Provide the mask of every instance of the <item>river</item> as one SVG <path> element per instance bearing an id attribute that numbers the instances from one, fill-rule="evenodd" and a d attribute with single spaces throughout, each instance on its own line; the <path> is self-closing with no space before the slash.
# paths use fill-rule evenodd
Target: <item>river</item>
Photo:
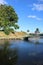
<path id="1" fill-rule="evenodd" d="M 9 42 L 5 42 L 5 44 L 1 45 L 0 46 L 0 65 L 43 65 L 43 39 L 38 40 L 41 42 L 39 43 L 35 43 L 27 41 L 17 40 L 12 40 Z M 10 44 L 9 45 L 9 43 L 10 43 Z"/>

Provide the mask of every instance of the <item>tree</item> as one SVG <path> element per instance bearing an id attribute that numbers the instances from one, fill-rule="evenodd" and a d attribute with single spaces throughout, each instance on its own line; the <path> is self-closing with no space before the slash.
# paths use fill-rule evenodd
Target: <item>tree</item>
<path id="1" fill-rule="evenodd" d="M 29 34 L 29 30 L 27 30 L 28 35 Z"/>
<path id="2" fill-rule="evenodd" d="M 29 30 L 26 31 L 29 32 Z"/>
<path id="3" fill-rule="evenodd" d="M 13 6 L 4 5 L 0 5 L 0 29 L 1 27 L 6 34 L 9 34 L 10 30 L 11 32 L 11 27 L 15 28 L 12 30 L 17 29 L 20 27 L 17 25 L 18 19 L 18 17 L 15 11 L 12 7 Z M 8 32 L 9 33 L 7 33 L 7 32 Z"/>
<path id="4" fill-rule="evenodd" d="M 40 33 L 39 28 L 36 28 L 35 33 L 37 33 L 35 34 Z"/>

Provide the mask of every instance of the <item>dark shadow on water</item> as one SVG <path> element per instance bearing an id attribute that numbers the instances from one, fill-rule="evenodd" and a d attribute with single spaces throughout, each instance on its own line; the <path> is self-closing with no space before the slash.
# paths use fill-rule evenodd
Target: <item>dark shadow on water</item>
<path id="1" fill-rule="evenodd" d="M 6 41 L 4 45 L 1 45 L 0 52 L 0 65 L 16 65 L 18 56 L 17 55 L 17 49 L 12 50 L 12 49 L 9 48 L 10 45 L 8 41 Z"/>

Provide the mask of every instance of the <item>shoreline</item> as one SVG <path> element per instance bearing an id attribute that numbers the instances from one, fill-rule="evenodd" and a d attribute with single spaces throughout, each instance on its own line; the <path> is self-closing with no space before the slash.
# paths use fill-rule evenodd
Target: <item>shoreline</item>
<path id="1" fill-rule="evenodd" d="M 24 40 L 24 38 L 23 37 L 17 38 L 19 37 L 0 37 L 0 40 Z M 33 37 L 35 38 L 28 38 L 28 40 L 32 41 L 30 40 L 34 40 L 43 39 L 43 38 L 39 38 L 41 37 L 37 38 Z"/>
<path id="2" fill-rule="evenodd" d="M 18 38 L 12 37 L 0 37 L 0 40 L 23 40 L 23 38 L 20 38 L 16 37 Z"/>

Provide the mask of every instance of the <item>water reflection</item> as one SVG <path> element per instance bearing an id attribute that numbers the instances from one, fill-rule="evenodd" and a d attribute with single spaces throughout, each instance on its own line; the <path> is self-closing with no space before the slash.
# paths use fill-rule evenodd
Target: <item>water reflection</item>
<path id="1" fill-rule="evenodd" d="M 5 41 L 5 44 L 1 45 L 0 52 L 0 65 L 15 65 L 17 61 L 17 57 L 18 59 L 17 54 L 17 49 L 13 49 L 13 50 L 10 48 L 9 47 L 10 45 L 8 41 Z"/>
<path id="2" fill-rule="evenodd" d="M 29 42 L 38 44 L 41 43 L 43 44 L 43 39 L 38 38 L 34 38 L 29 41 Z"/>
<path id="3" fill-rule="evenodd" d="M 0 45 L 0 65 L 43 65 L 43 44 L 40 43 L 36 44 L 32 42 L 32 43 L 28 41 L 16 40 L 11 40 L 9 41 L 11 42 L 7 41 L 2 45 Z M 41 42 L 43 41 L 42 39 Z"/>

